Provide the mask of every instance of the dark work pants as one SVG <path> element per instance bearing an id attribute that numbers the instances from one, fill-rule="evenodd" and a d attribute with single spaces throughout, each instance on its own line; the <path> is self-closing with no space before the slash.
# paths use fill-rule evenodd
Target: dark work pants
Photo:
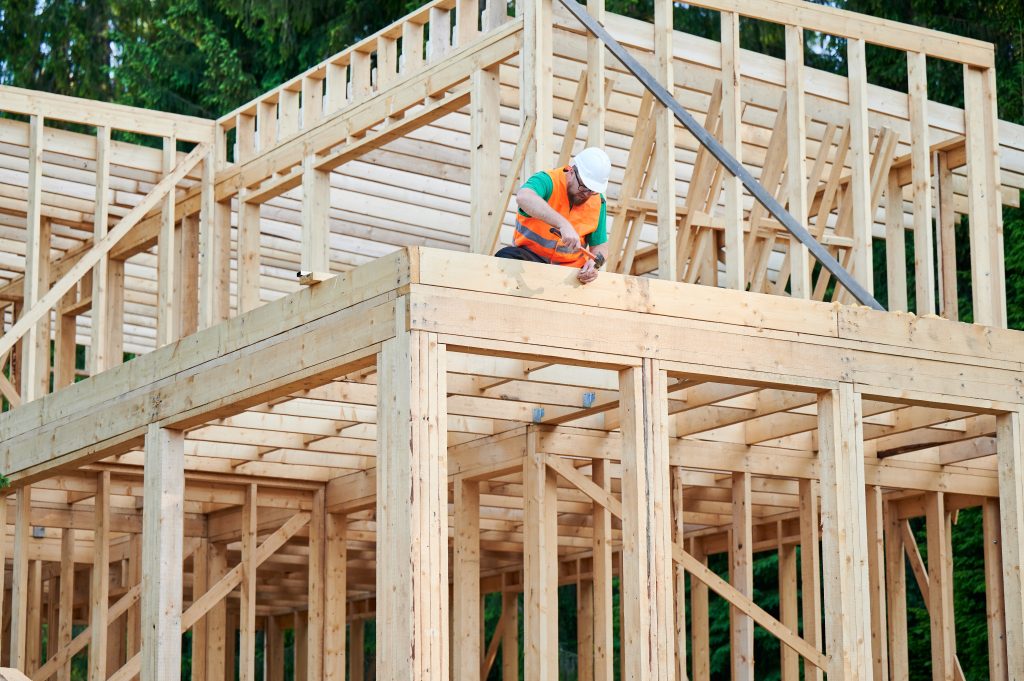
<path id="1" fill-rule="evenodd" d="M 549 264 L 546 259 L 524 247 L 514 246 L 507 246 L 499 250 L 494 257 L 509 259 L 534 262 Z"/>

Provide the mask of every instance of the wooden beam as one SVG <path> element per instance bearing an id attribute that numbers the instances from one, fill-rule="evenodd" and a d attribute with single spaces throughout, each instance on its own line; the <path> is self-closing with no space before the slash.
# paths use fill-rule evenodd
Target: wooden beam
<path id="1" fill-rule="evenodd" d="M 821 592 L 820 521 L 819 494 L 820 486 L 817 479 L 800 479 L 799 484 L 799 516 L 800 530 L 801 574 L 803 638 L 819 651 L 823 650 L 823 639 L 821 629 L 822 611 Z M 808 669 L 805 664 L 805 678 L 823 681 L 822 669 Z"/>
<path id="2" fill-rule="evenodd" d="M 685 570 L 680 566 L 674 563 L 674 608 L 675 658 L 675 679 L 687 679 L 687 664 L 686 587 Z M 685 495 L 685 484 L 683 468 L 674 465 L 671 469 L 671 491 L 672 499 L 671 510 L 673 542 L 684 545 L 685 535 L 684 499 Z"/>
<path id="3" fill-rule="evenodd" d="M 524 42 L 522 50 L 521 87 L 522 98 L 521 113 L 525 124 L 526 116 L 533 116 L 537 122 L 533 142 L 527 152 L 526 167 L 528 174 L 548 169 L 553 161 L 553 74 L 552 70 L 553 42 L 552 0 L 539 0 L 523 4 L 524 21 Z"/>
<path id="4" fill-rule="evenodd" d="M 594 620 L 593 681 L 613 681 L 614 676 L 613 587 L 612 558 L 611 543 L 612 539 L 611 512 L 600 504 L 595 504 L 592 512 L 593 524 L 593 556 Z M 611 486 L 610 463 L 602 459 L 591 459 L 592 481 L 606 494 L 610 494 Z"/>
<path id="5" fill-rule="evenodd" d="M 794 632 L 798 630 L 799 613 L 797 601 L 797 546 L 792 544 L 780 543 L 778 550 L 779 608 L 779 621 L 790 630 Z M 799 681 L 799 655 L 793 650 L 787 646 L 780 646 L 780 668 L 782 681 Z M 777 533 L 782 537 L 781 523 Z"/>
<path id="6" fill-rule="evenodd" d="M 1007 681 L 1009 678 L 1007 666 L 1007 655 L 1005 631 L 1003 578 L 1000 551 L 1001 540 L 1000 531 L 1000 513 L 998 500 L 986 499 L 982 507 L 986 606 L 990 679 L 997 681 Z"/>
<path id="7" fill-rule="evenodd" d="M 1024 542 L 1021 538 L 1024 531 L 1024 474 L 1024 437 L 1022 433 L 1023 414 L 1019 411 L 997 416 L 997 445 L 1000 494 L 999 498 L 1002 565 L 1007 666 L 1011 676 L 1018 670 L 1024 669 L 1024 582 L 1019 566 L 1024 565 Z"/>
<path id="8" fill-rule="evenodd" d="M 105 471 L 98 474 L 96 482 L 95 509 L 95 526 L 93 546 L 93 562 L 90 595 L 90 626 L 92 633 L 89 660 L 89 681 L 106 681 L 108 674 L 106 667 L 108 640 L 109 571 L 110 529 L 110 471 Z"/>
<path id="9" fill-rule="evenodd" d="M 786 117 L 787 165 L 786 179 L 788 187 L 789 212 L 804 222 L 808 215 L 808 195 L 806 165 L 806 132 L 804 78 L 804 42 L 803 29 L 796 25 L 786 25 L 786 84 L 787 98 Z M 792 297 L 808 299 L 811 295 L 809 250 L 792 235 L 789 238 L 790 288 Z M 822 149 L 818 154 L 827 155 L 827 149 Z"/>
<path id="10" fill-rule="evenodd" d="M 302 192 L 300 272 L 330 272 L 330 223 L 329 219 L 330 199 L 330 172 L 316 168 L 317 157 L 313 149 L 307 149 L 303 155 L 302 166 Z"/>
<path id="11" fill-rule="evenodd" d="M 822 542 L 825 594 L 825 626 L 830 660 L 827 672 L 830 681 L 850 681 L 870 677 L 871 672 L 869 599 L 863 597 L 868 587 L 866 520 L 864 501 L 864 462 L 860 409 L 860 397 L 849 383 L 841 383 L 838 389 L 820 393 L 818 402 L 819 438 L 819 472 L 821 480 Z"/>
<path id="12" fill-rule="evenodd" d="M 182 590 L 184 464 L 184 437 L 182 431 L 173 431 L 152 423 L 148 429 L 146 437 L 144 516 L 142 607 L 142 677 L 148 681 L 172 681 L 180 678 Z"/>
<path id="13" fill-rule="evenodd" d="M 207 681 L 218 681 L 225 678 L 226 669 L 227 629 L 227 606 L 224 601 L 220 601 L 210 609 L 206 616 L 207 636 L 206 677 Z M 211 586 L 219 582 L 227 574 L 227 546 L 221 543 L 207 542 L 208 557 L 206 562 L 208 573 L 207 584 Z M 232 665 L 231 676 L 234 677 L 234 670 Z"/>
<path id="14" fill-rule="evenodd" d="M 886 568 L 885 566 L 887 628 L 889 636 L 889 678 L 896 680 L 909 678 L 907 619 L 905 550 L 902 535 L 901 523 L 895 502 L 886 502 L 884 506 Z"/>
<path id="15" fill-rule="evenodd" d="M 691 649 L 693 658 L 692 671 L 692 681 L 710 681 L 710 646 L 709 601 L 708 585 L 698 579 L 691 579 L 691 586 L 690 597 L 692 641 Z M 691 537 L 690 542 L 690 552 L 696 562 L 702 567 L 707 568 L 707 559 L 703 537 Z"/>
<path id="16" fill-rule="evenodd" d="M 587 147 L 604 147 L 607 112 L 606 91 L 611 91 L 611 86 L 605 82 L 606 64 L 607 55 L 603 45 L 597 37 L 587 33 L 587 45 L 586 76 L 588 80 L 587 87 Z M 587 11 L 597 21 L 603 25 L 605 21 L 605 0 L 588 0 Z"/>
<path id="17" fill-rule="evenodd" d="M 348 681 L 364 681 L 365 671 L 365 621 L 361 619 L 357 619 L 352 621 L 349 625 L 348 677 Z"/>
<path id="18" fill-rule="evenodd" d="M 853 243 L 851 269 L 856 279 L 869 293 L 873 293 L 872 232 L 874 212 L 871 200 L 870 169 L 871 164 L 869 123 L 868 116 L 866 45 L 864 38 L 858 38 L 847 41 L 848 79 L 851 135 L 850 140 L 851 186 Z"/>
<path id="19" fill-rule="evenodd" d="M 309 556 L 308 563 L 308 666 L 307 677 L 308 681 L 322 681 L 324 672 L 325 593 L 327 533 L 327 515 L 325 501 L 325 490 L 321 488 L 314 491 L 308 541 Z"/>
<path id="20" fill-rule="evenodd" d="M 177 270 L 180 266 L 176 245 L 175 196 L 174 192 L 168 192 L 160 201 L 161 214 L 160 221 L 160 229 L 157 242 L 157 266 L 156 347 L 164 346 L 176 339 L 179 333 L 175 323 L 177 321 L 174 306 L 174 288 L 177 282 Z M 165 175 L 173 171 L 177 156 L 176 147 L 176 137 L 172 135 L 163 139 L 163 171 Z"/>
<path id="21" fill-rule="evenodd" d="M 951 533 L 951 516 L 945 508 L 944 493 L 938 492 L 928 495 L 927 515 L 929 606 L 933 678 L 951 681 L 955 678 L 955 657 L 956 649 L 953 601 Z"/>
<path id="22" fill-rule="evenodd" d="M 914 256 L 916 291 L 916 310 L 918 315 L 932 314 L 935 310 L 935 292 L 934 241 L 932 229 L 932 203 L 930 157 L 926 55 L 922 52 L 908 52 L 908 95 L 911 129 L 911 158 L 914 240 Z M 899 191 L 899 204 L 902 204 L 902 191 Z"/>
<path id="23" fill-rule="evenodd" d="M 416 678 L 425 681 L 447 681 L 449 660 L 448 607 L 448 560 L 443 550 L 448 538 L 447 488 L 439 482 L 447 473 L 447 435 L 445 351 L 434 334 L 406 330 L 403 318 L 396 325 L 396 337 L 383 343 L 378 358 L 378 481 L 377 512 L 378 534 L 377 617 L 390 634 L 377 642 L 377 670 L 382 681 Z"/>
<path id="24" fill-rule="evenodd" d="M 557 522 L 557 482 L 554 471 L 547 464 L 544 456 L 537 451 L 537 433 L 532 429 L 527 432 L 527 454 L 523 464 L 525 525 L 524 530 L 524 612 L 525 616 L 524 639 L 524 677 L 541 681 L 558 681 L 558 649 L 557 574 L 558 531 Z"/>
<path id="25" fill-rule="evenodd" d="M 71 681 L 71 657 L 62 652 L 70 646 L 73 630 L 73 612 L 74 600 L 75 564 L 73 559 L 75 544 L 75 529 L 63 529 L 62 533 L 59 600 L 58 611 L 58 626 L 56 640 L 57 651 L 50 657 L 58 661 L 58 670 L 57 677 L 58 681 Z"/>
<path id="26" fill-rule="evenodd" d="M 675 677 L 672 583 L 672 548 L 670 528 L 670 500 L 666 376 L 659 362 L 644 358 L 642 366 L 620 371 L 620 385 L 622 444 L 623 570 L 622 574 L 623 618 L 626 634 L 622 644 L 625 663 L 638 680 L 665 681 Z"/>
<path id="27" fill-rule="evenodd" d="M 93 318 L 90 349 L 89 368 L 91 374 L 96 374 L 122 363 L 124 297 L 124 263 L 105 254 L 97 260 L 93 268 L 91 305 Z M 93 243 L 100 243 L 108 234 L 110 187 L 111 128 L 105 126 L 97 127 L 96 147 L 95 208 L 93 228 Z"/>
<path id="28" fill-rule="evenodd" d="M 889 681 L 888 643 L 886 613 L 886 577 L 884 524 L 882 487 L 870 484 L 866 489 L 866 525 L 869 586 L 868 597 L 870 601 L 871 646 L 873 667 L 873 681 Z"/>
<path id="29" fill-rule="evenodd" d="M 41 215 L 41 189 L 43 178 L 44 120 L 41 115 L 32 115 L 30 121 L 27 190 L 24 296 L 25 311 L 22 317 L 31 316 L 33 308 L 44 295 L 49 282 L 50 250 L 50 222 Z M 20 397 L 23 402 L 29 402 L 47 393 L 49 384 L 49 373 L 50 315 L 38 315 L 26 330 L 20 357 L 22 368 Z M 11 348 L 3 347 L 0 354 L 4 354 Z"/>

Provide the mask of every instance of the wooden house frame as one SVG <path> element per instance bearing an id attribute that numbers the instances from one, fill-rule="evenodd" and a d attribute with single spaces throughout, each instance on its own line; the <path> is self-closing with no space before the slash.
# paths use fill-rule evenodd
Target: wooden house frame
<path id="1" fill-rule="evenodd" d="M 295 680 L 411 679 L 558 679 L 558 587 L 577 587 L 579 678 L 591 681 L 636 680 L 709 679 L 709 593 L 730 602 L 731 676 L 754 679 L 754 626 L 780 639 L 782 679 L 907 679 L 907 590 L 920 589 L 929 610 L 933 678 L 963 679 L 956 651 L 951 528 L 960 509 L 981 507 L 991 679 L 1024 677 L 1024 334 L 1006 328 L 1001 206 L 1018 204 L 1024 181 L 1024 129 L 996 118 L 993 49 L 988 44 L 794 0 L 701 0 L 694 4 L 721 12 L 721 43 L 672 30 L 672 3 L 656 1 L 653 25 L 607 14 L 598 0 L 587 8 L 869 292 L 885 281 L 889 312 L 865 308 L 814 266 L 806 251 L 565 8 L 572 0 L 505 3 L 435 0 L 408 16 L 214 122 L 0 86 L 0 212 L 0 394 L 0 468 L 12 483 L 0 511 L 0 662 L 37 680 L 70 679 L 71 658 L 87 649 L 89 681 L 177 680 L 185 654 L 194 681 L 248 680 L 283 680 L 286 630 L 293 630 Z M 511 195 L 526 172 L 561 164 L 586 145 L 605 146 L 613 160 L 610 271 L 583 287 L 569 269 L 484 257 L 512 232 Z M 844 78 L 804 67 L 804 31 L 827 33 L 847 40 L 849 72 Z M 867 42 L 908 53 L 908 94 L 868 84 Z M 927 58 L 963 64 L 965 109 L 928 101 Z M 739 16 L 786 25 L 786 59 L 741 50 Z M 973 324 L 957 321 L 956 225 L 969 217 Z M 754 602 L 753 559 L 764 550 L 778 552 L 777 615 Z M 500 593 L 501 618 L 485 641 L 481 602 Z M 924 562 L 908 521 L 925 518 L 928 562 Z M 374 621 L 376 659 L 364 659 L 366 622 Z M 613 651 L 615 598 L 621 606 L 621 655 Z M 728 581 L 707 566 L 718 553 L 728 555 Z M 872 249 L 885 247 L 886 270 L 874 273 Z"/>

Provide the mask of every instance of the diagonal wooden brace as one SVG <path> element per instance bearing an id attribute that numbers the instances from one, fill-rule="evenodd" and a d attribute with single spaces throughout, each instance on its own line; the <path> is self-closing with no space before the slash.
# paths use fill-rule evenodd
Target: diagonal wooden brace
<path id="1" fill-rule="evenodd" d="M 191 171 L 213 149 L 211 144 L 199 144 L 187 155 L 170 174 L 166 176 L 103 238 L 86 253 L 53 285 L 51 289 L 30 308 L 26 310 L 9 331 L 0 338 L 0 356 L 6 355 L 30 328 L 44 317 L 77 282 L 117 245 L 147 213 Z"/>

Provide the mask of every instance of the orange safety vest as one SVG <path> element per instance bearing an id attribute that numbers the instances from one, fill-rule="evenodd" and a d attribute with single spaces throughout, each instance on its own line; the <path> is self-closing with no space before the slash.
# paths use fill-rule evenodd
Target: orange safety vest
<path id="1" fill-rule="evenodd" d="M 552 227 L 539 219 L 518 214 L 514 237 L 514 245 L 526 248 L 554 264 L 577 267 L 582 267 L 588 259 L 580 250 L 575 251 L 559 243 L 559 237 L 552 232 Z M 585 245 L 586 236 L 596 231 L 599 223 L 601 208 L 601 196 L 597 194 L 593 195 L 581 205 L 571 207 L 568 195 L 567 178 L 569 167 L 545 171 L 555 185 L 548 201 L 549 206 L 566 218 L 573 226 Z"/>

